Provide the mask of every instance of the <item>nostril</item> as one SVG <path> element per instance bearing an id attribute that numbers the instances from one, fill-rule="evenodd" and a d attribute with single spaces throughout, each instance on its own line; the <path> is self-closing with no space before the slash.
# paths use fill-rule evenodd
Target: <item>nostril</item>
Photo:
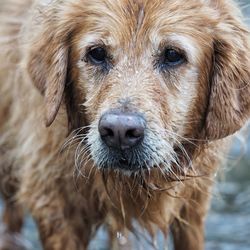
<path id="1" fill-rule="evenodd" d="M 101 136 L 106 137 L 108 136 L 113 137 L 114 135 L 114 133 L 112 129 L 105 127 L 107 128 L 101 128 L 100 132 Z"/>
<path id="2" fill-rule="evenodd" d="M 140 138 L 142 136 L 142 132 L 136 129 L 130 129 L 126 132 L 125 137 L 128 138 Z"/>
<path id="3" fill-rule="evenodd" d="M 135 130 L 131 129 L 127 131 L 125 135 L 125 137 L 132 138 L 130 137 L 134 137 L 134 131 Z"/>

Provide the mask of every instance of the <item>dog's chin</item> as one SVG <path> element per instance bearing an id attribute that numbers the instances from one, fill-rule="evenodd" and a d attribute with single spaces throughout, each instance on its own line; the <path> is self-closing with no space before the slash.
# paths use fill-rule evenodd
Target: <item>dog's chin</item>
<path id="1" fill-rule="evenodd" d="M 122 173 L 134 173 L 143 171 L 148 170 L 152 167 L 150 167 L 145 165 L 137 164 L 129 164 L 129 162 L 125 160 L 122 160 L 115 163 L 109 164 L 110 163 L 104 164 L 101 165 L 103 166 L 98 166 L 99 169 L 104 170 L 109 170 L 118 171 Z"/>

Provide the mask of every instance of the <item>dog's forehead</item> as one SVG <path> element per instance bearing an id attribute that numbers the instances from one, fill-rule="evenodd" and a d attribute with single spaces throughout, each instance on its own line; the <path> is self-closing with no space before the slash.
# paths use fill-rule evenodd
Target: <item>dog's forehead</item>
<path id="1" fill-rule="evenodd" d="M 138 39 L 144 43 L 152 42 L 158 46 L 161 40 L 167 35 L 171 35 L 175 34 L 187 36 L 195 36 L 201 39 L 206 40 L 205 34 L 209 33 L 209 24 L 213 22 L 211 16 L 214 15 L 203 0 L 187 0 L 185 1 L 179 0 L 109 0 L 95 0 L 91 1 L 85 1 L 83 8 L 84 12 L 84 33 L 89 35 L 82 44 L 86 42 L 91 42 L 93 43 L 99 39 L 105 39 L 108 44 L 116 43 L 120 46 L 124 43 L 134 41 Z"/>

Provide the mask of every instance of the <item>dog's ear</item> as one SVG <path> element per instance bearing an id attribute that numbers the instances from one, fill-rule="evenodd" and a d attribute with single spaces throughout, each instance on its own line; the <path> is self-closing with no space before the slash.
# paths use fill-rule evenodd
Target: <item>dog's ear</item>
<path id="1" fill-rule="evenodd" d="M 227 13 L 227 15 L 222 22 L 218 23 L 215 33 L 214 46 L 213 66 L 211 71 L 210 80 L 210 94 L 204 132 L 206 139 L 211 140 L 221 139 L 239 130 L 245 123 L 250 116 L 250 54 L 249 33 L 240 20 L 240 18 L 234 17 Z"/>
<path id="2" fill-rule="evenodd" d="M 53 24 L 53 22 L 49 23 L 44 23 L 43 26 L 37 36 L 35 41 L 32 44 L 29 53 L 27 64 L 27 69 L 33 83 L 44 96 L 45 100 L 45 112 L 46 126 L 50 126 L 53 122 L 58 112 L 60 105 L 62 101 L 67 77 L 68 55 L 68 48 L 65 39 L 65 34 L 61 31 L 60 33 L 58 30 Z"/>

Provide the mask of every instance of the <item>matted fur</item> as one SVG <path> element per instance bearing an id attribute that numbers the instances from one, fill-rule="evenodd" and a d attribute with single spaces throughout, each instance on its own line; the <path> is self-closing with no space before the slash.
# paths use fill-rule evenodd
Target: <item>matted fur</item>
<path id="1" fill-rule="evenodd" d="M 6 232 L 0 237 L 2 245 L 10 235 L 20 232 L 22 224 L 22 208 L 27 208 L 37 222 L 43 246 L 46 250 L 86 249 L 91 239 L 100 225 L 106 225 L 110 234 L 110 244 L 116 249 L 116 231 L 126 234 L 130 231 L 136 234 L 135 222 L 153 237 L 159 229 L 167 236 L 171 229 L 176 250 L 203 249 L 203 224 L 208 207 L 213 179 L 230 139 L 223 139 L 241 128 L 250 116 L 250 72 L 249 33 L 243 24 L 241 15 L 234 3 L 228 0 L 144 0 L 56 0 L 52 1 L 34 0 L 0 0 L 0 154 L 0 190 L 6 202 L 4 217 Z M 138 167 L 145 165 L 147 169 L 134 172 L 117 170 L 115 162 L 101 143 L 97 128 L 99 119 L 103 113 L 113 109 L 141 112 L 147 119 L 147 129 L 142 151 L 132 151 L 130 160 L 144 157 Z M 180 67 L 162 72 L 157 65 L 163 50 L 169 46 L 180 49 L 186 53 L 187 62 Z M 105 45 L 111 56 L 111 69 L 105 73 L 88 62 L 85 55 L 90 46 Z"/>

